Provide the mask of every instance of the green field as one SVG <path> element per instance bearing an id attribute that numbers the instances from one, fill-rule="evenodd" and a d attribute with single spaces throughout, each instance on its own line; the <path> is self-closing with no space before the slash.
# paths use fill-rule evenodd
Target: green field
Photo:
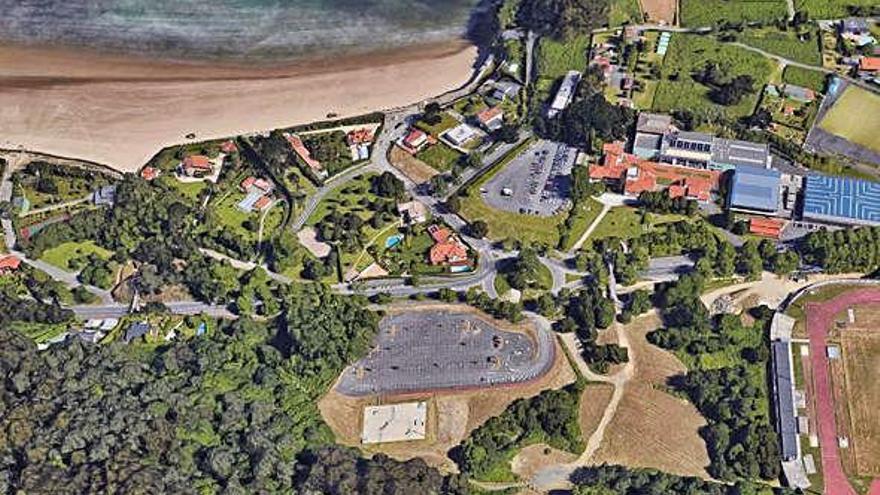
<path id="1" fill-rule="evenodd" d="M 460 123 L 452 115 L 447 112 L 443 112 L 439 114 L 441 118 L 440 122 L 434 125 L 430 125 L 423 121 L 418 121 L 414 126 L 435 137 L 437 137 L 445 131 L 457 126 Z"/>
<path id="2" fill-rule="evenodd" d="M 863 89 L 850 85 L 826 115 L 819 126 L 828 132 L 841 137 L 873 151 L 880 153 L 880 111 L 880 96 Z"/>
<path id="3" fill-rule="evenodd" d="M 97 245 L 92 241 L 86 241 L 84 242 L 66 242 L 45 251 L 42 255 L 41 260 L 68 271 L 72 271 L 71 261 L 94 254 L 103 259 L 109 259 L 113 253 L 106 249 Z"/>
<path id="4" fill-rule="evenodd" d="M 561 246 L 562 250 L 567 251 L 571 249 L 598 216 L 602 209 L 602 204 L 597 200 L 590 197 L 587 201 L 583 201 L 573 207 L 566 222 L 567 227 L 567 231 Z"/>
<path id="5" fill-rule="evenodd" d="M 612 0 L 609 15 L 609 26 L 619 26 L 626 23 L 639 23 L 643 20 L 641 11 L 639 5 L 638 0 Z"/>
<path id="6" fill-rule="evenodd" d="M 430 146 L 417 153 L 415 157 L 439 172 L 444 172 L 450 170 L 453 166 L 461 157 L 462 153 L 441 142 L 435 145 Z"/>
<path id="7" fill-rule="evenodd" d="M 817 30 L 812 32 L 809 40 L 801 41 L 795 31 L 780 31 L 774 28 L 765 28 L 761 29 L 746 29 L 740 37 L 740 42 L 795 61 L 810 65 L 822 66 L 822 59 L 820 47 L 821 38 Z"/>
<path id="8" fill-rule="evenodd" d="M 855 6 L 868 7 L 877 6 L 877 0 L 794 0 L 797 11 L 806 11 L 811 19 L 836 19 L 846 17 L 849 15 L 847 8 L 849 6 Z"/>
<path id="9" fill-rule="evenodd" d="M 787 66 L 783 73 L 782 80 L 786 83 L 792 84 L 809 88 L 819 92 L 824 91 L 827 76 L 824 72 L 810 70 L 794 66 Z"/>
<path id="10" fill-rule="evenodd" d="M 559 41 L 546 37 L 541 38 L 538 48 L 537 61 L 537 70 L 540 77 L 554 79 L 564 76 L 570 70 L 582 71 L 586 68 L 588 52 L 590 45 L 590 36 L 585 34 L 573 37 L 564 41 Z"/>
<path id="11" fill-rule="evenodd" d="M 767 21 L 785 17 L 787 13 L 786 0 L 681 0 L 681 25 L 688 27 L 703 27 L 728 22 L 736 23 L 746 21 Z M 825 0 L 814 0 L 820 2 Z"/>
<path id="12" fill-rule="evenodd" d="M 590 236 L 590 240 L 598 240 L 610 237 L 616 237 L 624 239 L 631 239 L 637 237 L 659 225 L 672 222 L 679 221 L 685 218 L 679 215 L 663 215 L 651 213 L 646 214 L 645 222 L 643 224 L 640 212 L 634 208 L 624 206 L 612 208 L 602 220 Z"/>
<path id="13" fill-rule="evenodd" d="M 721 43 L 710 37 L 690 34 L 674 34 L 661 72 L 661 81 L 654 97 L 653 110 L 663 112 L 686 109 L 697 115 L 720 116 L 732 119 L 750 115 L 756 106 L 761 88 L 768 81 L 774 66 L 769 60 L 759 54 L 751 52 L 745 49 Z M 749 75 L 754 79 L 754 93 L 747 95 L 737 105 L 725 106 L 717 104 L 710 99 L 711 88 L 698 83 L 692 78 L 692 74 L 714 63 L 719 64 L 722 71 L 729 79 L 740 75 Z"/>

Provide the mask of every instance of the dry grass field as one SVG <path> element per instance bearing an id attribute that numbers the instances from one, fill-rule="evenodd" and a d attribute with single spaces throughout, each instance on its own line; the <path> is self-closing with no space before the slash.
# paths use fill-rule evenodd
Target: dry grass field
<path id="1" fill-rule="evenodd" d="M 455 472 L 458 468 L 447 456 L 447 452 L 465 439 L 470 432 L 490 418 L 503 412 L 509 404 L 515 400 L 534 396 L 547 389 L 557 389 L 575 381 L 575 376 L 560 346 L 557 342 L 556 357 L 553 367 L 541 378 L 532 382 L 493 389 L 471 390 L 458 392 L 453 390 L 440 393 L 408 394 L 401 396 L 366 397 L 356 398 L 345 396 L 331 389 L 318 403 L 323 419 L 335 433 L 337 442 L 361 448 L 368 453 L 383 453 L 400 460 L 422 457 L 428 464 L 448 472 Z M 426 440 L 372 445 L 366 446 L 360 444 L 363 406 L 381 403 L 409 402 L 418 399 L 429 401 Z"/>
<path id="2" fill-rule="evenodd" d="M 878 372 L 880 368 L 880 312 L 880 306 L 859 306 L 855 309 L 856 324 L 841 331 L 841 340 L 845 373 L 845 398 L 842 402 L 848 406 L 850 443 L 856 474 L 863 476 L 880 476 L 880 382 Z"/>
<path id="3" fill-rule="evenodd" d="M 677 9 L 678 4 L 677 0 L 640 0 L 640 5 L 647 18 L 650 22 L 668 25 L 676 25 Z"/>
<path id="4" fill-rule="evenodd" d="M 633 323 L 621 328 L 626 332 L 632 351 L 637 356 L 634 376 L 625 386 L 625 391 L 616 413 L 606 432 L 601 446 L 593 459 L 594 464 L 613 463 L 634 467 L 648 467 L 682 475 L 708 477 L 705 468 L 709 463 L 706 447 L 697 430 L 707 423 L 692 404 L 665 391 L 667 378 L 685 372 L 685 366 L 671 354 L 648 343 L 644 336 L 661 325 L 658 317 L 653 314 L 638 319 Z"/>
<path id="5" fill-rule="evenodd" d="M 437 171 L 398 146 L 393 146 L 390 151 L 389 158 L 390 163 L 407 177 L 417 184 L 427 183 L 433 176 L 438 175 Z"/>

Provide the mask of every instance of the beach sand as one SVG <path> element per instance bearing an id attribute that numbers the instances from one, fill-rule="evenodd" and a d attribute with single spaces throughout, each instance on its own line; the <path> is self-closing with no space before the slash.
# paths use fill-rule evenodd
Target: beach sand
<path id="1" fill-rule="evenodd" d="M 476 48 L 461 41 L 358 56 L 306 60 L 274 65 L 233 66 L 216 63 L 192 63 L 146 60 L 133 57 L 107 56 L 78 51 L 13 47 L 0 47 L 0 148 L 28 150 L 97 162 L 121 171 L 135 171 L 165 146 L 187 142 L 186 135 L 194 132 L 198 141 L 279 128 L 326 119 L 331 112 L 344 117 L 411 104 L 462 86 L 471 76 L 477 53 Z"/>

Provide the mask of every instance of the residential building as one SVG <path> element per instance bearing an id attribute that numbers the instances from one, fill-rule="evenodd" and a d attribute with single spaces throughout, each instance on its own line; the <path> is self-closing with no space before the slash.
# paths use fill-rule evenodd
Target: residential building
<path id="1" fill-rule="evenodd" d="M 93 191 L 91 200 L 94 205 L 99 206 L 113 206 L 115 202 L 116 192 L 116 186 L 112 185 L 105 185 Z"/>
<path id="2" fill-rule="evenodd" d="M 428 135 L 420 129 L 412 129 L 402 141 L 403 147 L 412 153 L 420 151 L 422 147 L 429 143 Z"/>
<path id="3" fill-rule="evenodd" d="M 409 226 L 421 224 L 427 221 L 428 215 L 427 207 L 421 202 L 413 200 L 409 202 L 400 203 L 396 206 L 401 217 L 401 223 L 405 226 Z"/>
<path id="4" fill-rule="evenodd" d="M 783 92 L 784 96 L 790 99 L 804 103 L 808 103 L 814 101 L 816 98 L 816 94 L 812 89 L 790 84 L 785 84 L 783 87 Z"/>
<path id="5" fill-rule="evenodd" d="M 259 197 L 255 203 L 254 202 L 253 208 L 258 211 L 263 211 L 269 207 L 272 203 L 271 197 L 264 195 Z"/>
<path id="6" fill-rule="evenodd" d="M 521 90 L 522 86 L 518 83 L 511 81 L 504 80 L 494 83 L 494 90 L 491 95 L 493 99 L 502 102 L 516 97 Z"/>
<path id="7" fill-rule="evenodd" d="M 300 137 L 294 134 L 285 133 L 284 136 L 295 153 L 304 164 L 309 167 L 310 170 L 320 178 L 325 178 L 327 173 L 322 164 L 311 156 L 311 153 L 305 145 Z"/>
<path id="8" fill-rule="evenodd" d="M 846 36 L 855 35 L 860 35 L 870 33 L 870 24 L 867 18 L 861 18 L 851 17 L 853 18 L 848 18 L 841 21 L 840 30 L 842 35 Z"/>
<path id="9" fill-rule="evenodd" d="M 864 56 L 860 59 L 859 66 L 859 71 L 862 72 L 872 72 L 870 73 L 880 72 L 880 57 L 870 57 Z"/>
<path id="10" fill-rule="evenodd" d="M 448 228 L 439 226 L 435 224 L 428 227 L 427 232 L 432 238 L 435 243 L 444 243 L 451 237 L 452 233 Z"/>
<path id="11" fill-rule="evenodd" d="M 180 167 L 185 175 L 191 177 L 204 177 L 213 173 L 213 165 L 211 161 L 207 156 L 201 155 L 192 155 L 186 157 L 181 163 Z"/>
<path id="12" fill-rule="evenodd" d="M 477 136 L 477 130 L 466 124 L 461 124 L 443 133 L 444 137 L 452 144 L 459 147 L 463 146 Z"/>
<path id="13" fill-rule="evenodd" d="M 567 107 L 573 100 L 578 85 L 581 79 L 581 73 L 577 71 L 569 71 L 564 77 L 547 113 L 548 118 L 552 118 Z"/>
<path id="14" fill-rule="evenodd" d="M 430 261 L 432 265 L 458 265 L 468 263 L 467 247 L 455 237 L 449 237 L 446 241 L 435 244 L 430 250 L 429 255 Z"/>
<path id="15" fill-rule="evenodd" d="M 481 126 L 488 131 L 494 131 L 502 127 L 504 122 L 504 118 L 503 109 L 499 106 L 494 106 L 486 109 L 478 113 L 476 117 Z"/>
<path id="16" fill-rule="evenodd" d="M 265 194 L 271 194 L 274 190 L 274 185 L 265 179 L 261 178 L 257 178 L 253 176 L 249 176 L 240 183 L 240 188 L 242 192 L 248 193 L 255 189 Z"/>
<path id="17" fill-rule="evenodd" d="M 227 154 L 231 154 L 237 152 L 238 150 L 237 146 L 233 140 L 227 140 L 221 144 L 220 148 L 221 152 Z"/>
<path id="18" fill-rule="evenodd" d="M 157 178 L 161 175 L 161 170 L 153 167 L 148 166 L 143 168 L 140 174 L 143 179 L 147 181 L 151 181 Z"/>
<path id="19" fill-rule="evenodd" d="M 374 139 L 374 134 L 372 130 L 368 128 L 361 128 L 350 131 L 346 136 L 346 141 L 349 146 L 368 144 L 372 143 Z"/>
<path id="20" fill-rule="evenodd" d="M 137 339 L 146 335 L 149 333 L 151 328 L 149 324 L 145 322 L 137 322 L 130 325 L 126 331 L 124 337 L 124 342 L 129 343 L 133 340 Z"/>
<path id="21" fill-rule="evenodd" d="M 804 220 L 838 225 L 853 226 L 880 226 L 880 184 L 858 179 L 811 174 L 807 176 L 805 184 L 802 215 Z"/>
<path id="22" fill-rule="evenodd" d="M 18 270 L 21 264 L 21 260 L 17 257 L 12 255 L 9 255 L 0 257 L 0 275 L 6 275 Z"/>

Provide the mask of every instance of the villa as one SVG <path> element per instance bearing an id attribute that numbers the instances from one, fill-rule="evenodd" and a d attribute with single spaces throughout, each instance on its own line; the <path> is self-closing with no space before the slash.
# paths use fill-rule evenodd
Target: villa
<path id="1" fill-rule="evenodd" d="M 426 133 L 418 129 L 412 129 L 401 142 L 404 148 L 411 153 L 414 154 L 421 150 L 426 145 L 431 141 Z"/>
<path id="2" fill-rule="evenodd" d="M 481 126 L 488 131 L 494 131 L 502 127 L 504 122 L 504 118 L 503 109 L 499 106 L 494 106 L 486 109 L 478 113 L 476 117 Z"/>
<path id="3" fill-rule="evenodd" d="M 213 165 L 211 161 L 207 156 L 201 155 L 192 155 L 187 157 L 181 162 L 180 167 L 185 175 L 189 177 L 204 177 L 213 173 Z"/>
<path id="4" fill-rule="evenodd" d="M 303 163 L 311 169 L 311 171 L 321 178 L 327 177 L 327 173 L 322 164 L 311 156 L 311 153 L 305 145 L 300 137 L 294 134 L 285 133 L 284 136 L 293 150 Z"/>
<path id="5" fill-rule="evenodd" d="M 401 217 L 401 223 L 405 226 L 410 226 L 420 224 L 427 221 L 428 213 L 426 206 L 422 203 L 416 200 L 408 202 L 400 203 L 396 206 Z"/>
<path id="6" fill-rule="evenodd" d="M 0 275 L 6 275 L 18 270 L 22 261 L 18 257 L 10 255 L 6 256 L 0 257 Z"/>

